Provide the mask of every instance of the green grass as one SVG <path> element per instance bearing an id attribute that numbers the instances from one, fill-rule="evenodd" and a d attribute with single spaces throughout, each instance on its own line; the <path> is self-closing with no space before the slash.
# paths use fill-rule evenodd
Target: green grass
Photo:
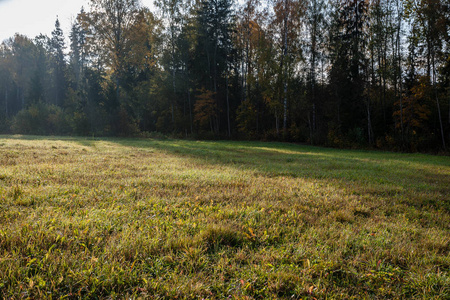
<path id="1" fill-rule="evenodd" d="M 24 299 L 133 298 L 158 299 L 315 299 L 450 299 L 450 158 L 429 155 L 340 150 L 276 143 L 240 142 L 207 142 L 168 140 L 52 138 L 21 136 L 0 136 L 0 298 Z"/>

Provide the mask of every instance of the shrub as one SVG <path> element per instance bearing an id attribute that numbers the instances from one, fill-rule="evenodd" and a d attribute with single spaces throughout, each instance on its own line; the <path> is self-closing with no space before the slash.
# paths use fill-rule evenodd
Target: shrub
<path id="1" fill-rule="evenodd" d="M 14 133 L 23 134 L 67 134 L 71 130 L 66 116 L 61 108 L 57 106 L 41 103 L 31 105 L 27 108 L 22 110 L 14 117 L 11 128 Z"/>

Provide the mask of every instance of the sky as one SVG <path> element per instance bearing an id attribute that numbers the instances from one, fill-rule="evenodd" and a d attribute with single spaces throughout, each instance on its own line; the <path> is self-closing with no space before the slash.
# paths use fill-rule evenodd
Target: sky
<path id="1" fill-rule="evenodd" d="M 41 33 L 50 36 L 55 27 L 56 18 L 58 17 L 65 36 L 68 36 L 72 22 L 83 5 L 87 11 L 89 4 L 89 0 L 0 0 L 0 43 L 18 33 L 25 35 L 31 38 L 35 37 Z M 141 0 L 142 5 L 149 7 L 154 0 Z"/>

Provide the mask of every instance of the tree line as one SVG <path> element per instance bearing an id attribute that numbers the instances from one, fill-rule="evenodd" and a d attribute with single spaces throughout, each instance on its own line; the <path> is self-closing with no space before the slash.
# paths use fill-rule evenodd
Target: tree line
<path id="1" fill-rule="evenodd" d="M 446 0 L 273 0 L 269 1 L 249 0 L 238 3 L 228 0 L 156 0 L 153 12 L 135 0 L 91 0 L 88 10 L 81 9 L 66 37 L 57 19 L 51 36 L 40 35 L 32 39 L 18 33 L 0 45 L 0 131 L 29 134 L 52 134 L 146 136 L 157 132 L 182 137 L 282 140 L 340 147 L 372 147 L 405 151 L 445 151 L 450 143 L 450 2 Z"/>

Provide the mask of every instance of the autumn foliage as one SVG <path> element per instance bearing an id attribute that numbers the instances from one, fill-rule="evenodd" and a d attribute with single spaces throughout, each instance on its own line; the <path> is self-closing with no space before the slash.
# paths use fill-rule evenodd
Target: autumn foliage
<path id="1" fill-rule="evenodd" d="M 147 135 L 152 132 L 194 138 L 230 138 L 280 140 L 338 147 L 362 147 L 409 151 L 446 151 L 450 142 L 450 62 L 450 4 L 442 0 L 407 1 L 325 0 L 290 0 L 233 2 L 229 0 L 157 0 L 153 9 L 141 6 L 138 0 L 91 0 L 89 7 L 81 10 L 71 24 L 70 32 L 65 33 L 58 19 L 50 36 L 42 35 L 32 38 L 18 34 L 0 44 L 0 132 L 24 133 L 38 131 L 43 134 L 120 135 Z M 37 118 L 33 112 L 36 107 L 43 108 Z M 46 111 L 56 112 L 48 117 Z"/>

